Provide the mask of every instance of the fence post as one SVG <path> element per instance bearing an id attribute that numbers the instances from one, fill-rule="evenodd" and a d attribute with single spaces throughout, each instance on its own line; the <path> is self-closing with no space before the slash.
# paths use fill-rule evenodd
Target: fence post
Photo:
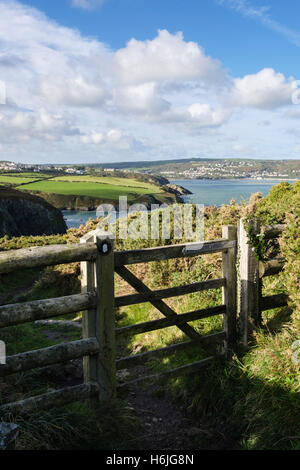
<path id="1" fill-rule="evenodd" d="M 96 262 L 97 307 L 97 338 L 99 342 L 100 350 L 98 368 L 98 381 L 100 388 L 100 400 L 105 401 L 114 397 L 116 392 L 116 352 L 115 329 L 114 287 L 114 245 L 113 236 L 104 231 L 97 229 L 95 234 L 98 251 Z"/>
<path id="2" fill-rule="evenodd" d="M 85 382 L 96 382 L 99 386 L 99 401 L 105 401 L 114 397 L 116 389 L 116 368 L 115 323 L 114 300 L 114 263 L 113 238 L 106 232 L 97 229 L 81 239 L 81 243 L 93 242 L 97 244 L 98 250 L 95 263 L 89 262 L 81 263 L 81 273 L 82 291 L 85 292 L 96 288 L 97 296 L 97 304 L 96 309 L 90 310 L 83 315 L 83 338 L 96 337 L 100 346 L 99 354 L 94 355 L 84 358 L 84 378 Z"/>
<path id="3" fill-rule="evenodd" d="M 95 290 L 96 286 L 95 271 L 95 263 L 92 261 L 81 262 L 81 292 L 86 293 Z M 82 318 L 82 335 L 84 339 L 92 337 L 96 337 L 97 308 L 93 308 L 83 313 Z M 90 355 L 83 358 L 83 368 L 84 382 L 89 383 L 93 382 L 98 383 L 97 371 L 98 365 L 98 355 Z M 84 243 L 95 242 L 95 236 L 93 231 L 80 238 L 80 243 Z"/>
<path id="4" fill-rule="evenodd" d="M 247 346 L 249 340 L 253 332 L 254 328 L 260 321 L 260 310 L 259 306 L 260 302 L 260 298 L 261 284 L 259 278 L 259 261 L 257 256 L 253 247 L 251 247 L 249 237 L 245 227 L 245 219 L 240 219 L 239 230 L 240 268 L 239 272 L 240 276 L 239 295 L 239 321 L 240 325 L 241 341 L 243 345 Z M 260 230 L 260 225 L 258 219 L 254 218 L 251 222 L 253 235 L 258 234 Z"/>
<path id="5" fill-rule="evenodd" d="M 223 288 L 223 302 L 226 306 L 226 312 L 223 316 L 223 328 L 226 333 L 225 346 L 225 351 L 227 358 L 230 358 L 235 347 L 236 341 L 236 325 L 237 303 L 237 277 L 236 268 L 237 246 L 225 250 L 227 251 L 222 253 L 222 264 L 223 276 L 226 280 L 226 284 Z M 222 226 L 222 238 L 230 240 L 237 240 L 237 227 L 233 225 Z"/>

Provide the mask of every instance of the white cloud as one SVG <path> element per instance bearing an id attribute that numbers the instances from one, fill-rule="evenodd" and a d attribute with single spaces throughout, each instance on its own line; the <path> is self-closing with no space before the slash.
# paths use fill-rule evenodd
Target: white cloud
<path id="1" fill-rule="evenodd" d="M 63 52 L 70 54 L 77 60 L 81 57 L 94 54 L 96 55 L 105 50 L 104 45 L 94 39 L 83 37 L 77 30 L 62 26 L 49 18 L 37 9 L 25 5 L 16 1 L 1 1 L 0 6 L 0 17 L 1 21 L 0 36 L 1 40 L 9 43 L 11 47 L 9 55 L 13 55 L 17 51 L 19 52 L 15 55 L 29 65 L 43 67 L 48 71 L 51 67 L 51 60 L 58 57 Z M 34 51 L 34 55 L 28 54 L 28 50 Z M 49 54 L 52 50 L 53 55 Z"/>
<path id="2" fill-rule="evenodd" d="M 272 68 L 266 68 L 255 74 L 250 74 L 240 78 L 234 79 L 233 84 L 233 88 L 225 100 L 226 103 L 231 106 L 246 107 L 252 107 L 264 109 L 273 109 L 278 107 L 292 104 L 292 95 L 297 87 L 296 81 L 292 79 L 286 79 L 284 75 L 280 73 L 276 73 Z"/>
<path id="3" fill-rule="evenodd" d="M 158 115 L 162 112 L 170 108 L 170 103 L 169 103 L 159 95 L 157 85 L 153 82 L 149 82 L 138 85 L 126 87 L 121 87 L 116 90 L 115 101 L 116 106 L 124 112 L 142 114 L 145 116 Z"/>
<path id="4" fill-rule="evenodd" d="M 70 104 L 79 106 L 90 105 L 93 100 L 98 104 L 104 96 L 101 71 L 106 69 L 110 54 L 106 47 L 97 40 L 82 37 L 77 31 L 59 25 L 35 9 L 23 5 L 17 2 L 0 2 L 0 42 L 3 53 L 0 57 L 0 77 L 7 85 L 7 98 L 16 103 L 20 107 L 32 108 L 37 105 L 46 107 L 51 102 L 59 100 L 61 104 Z"/>
<path id="5" fill-rule="evenodd" d="M 223 123 L 227 121 L 231 114 L 229 110 L 221 109 L 216 110 L 212 109 L 210 105 L 198 103 L 195 103 L 188 107 L 188 112 L 191 118 L 191 120 L 196 122 L 204 126 L 211 127 L 219 126 L 223 124 Z"/>
<path id="6" fill-rule="evenodd" d="M 63 104 L 68 106 L 81 107 L 93 107 L 102 106 L 109 97 L 109 93 L 107 89 L 95 83 L 89 83 L 82 76 L 72 77 L 68 77 L 56 75 L 49 75 L 47 76 L 39 76 L 37 79 L 37 86 L 35 91 L 49 101 L 61 105 Z"/>
<path id="7" fill-rule="evenodd" d="M 101 132 L 94 130 L 88 133 L 82 134 L 80 138 L 81 142 L 85 144 L 89 144 L 105 146 L 112 146 L 113 148 L 126 150 L 127 149 L 133 148 L 136 146 L 143 146 L 142 142 L 137 141 L 133 136 L 128 133 L 116 128 L 112 128 Z"/>
<path id="8" fill-rule="evenodd" d="M 72 7 L 79 8 L 86 10 L 92 10 L 100 7 L 104 4 L 105 0 L 71 0 Z"/>
<path id="9" fill-rule="evenodd" d="M 63 116 L 51 114 L 42 109 L 40 109 L 34 113 L 18 112 L 11 115 L 1 115 L 0 137 L 3 142 L 27 141 L 31 139 L 50 141 L 58 141 L 67 136 L 74 136 L 79 134 L 79 130 L 73 124 L 72 120 L 66 120 Z"/>
<path id="10" fill-rule="evenodd" d="M 104 134 L 99 132 L 95 132 L 95 131 L 89 134 L 83 135 L 81 137 L 81 141 L 86 144 L 99 144 L 103 142 L 104 140 Z"/>
<path id="11" fill-rule="evenodd" d="M 231 115 L 231 110 L 223 108 L 215 109 L 209 104 L 198 103 L 194 103 L 187 107 L 174 107 L 161 114 L 160 119 L 163 122 L 180 125 L 184 129 L 190 132 L 194 132 L 197 129 L 217 128 L 227 122 Z"/>
<path id="12" fill-rule="evenodd" d="M 139 83 L 184 80 L 200 80 L 208 82 L 219 82 L 225 75 L 218 61 L 206 56 L 202 48 L 196 42 L 185 42 L 181 31 L 173 35 L 165 30 L 159 30 L 156 38 L 144 41 L 139 41 L 131 38 L 126 47 L 117 51 L 114 58 L 114 72 L 120 80 L 128 84 L 137 84 Z"/>

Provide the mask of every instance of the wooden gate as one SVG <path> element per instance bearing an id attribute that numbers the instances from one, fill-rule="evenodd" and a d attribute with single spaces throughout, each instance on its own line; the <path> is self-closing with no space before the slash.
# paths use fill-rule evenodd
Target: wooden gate
<path id="1" fill-rule="evenodd" d="M 19 372 L 83 357 L 84 384 L 65 388 L 17 402 L 5 404 L 0 407 L 0 415 L 10 412 L 18 414 L 41 408 L 45 409 L 88 398 L 104 401 L 114 397 L 117 389 L 116 380 L 116 371 L 144 364 L 148 359 L 162 357 L 199 345 L 222 345 L 221 354 L 229 360 L 238 340 L 237 315 L 237 230 L 234 225 L 223 226 L 222 239 L 127 251 L 115 251 L 112 237 L 98 229 L 83 237 L 80 244 L 37 247 L 0 253 L 0 274 L 30 268 L 50 266 L 81 261 L 81 273 L 82 293 L 58 298 L 0 306 L 0 328 L 82 311 L 82 339 L 7 357 L 6 364 L 0 364 L 0 377 Z M 266 297 L 261 296 L 261 278 L 280 272 L 284 262 L 281 258 L 260 263 L 254 255 L 242 220 L 239 228 L 240 272 L 240 330 L 243 343 L 247 344 L 251 332 L 259 320 L 262 311 L 287 304 L 287 296 L 283 294 Z M 222 252 L 222 277 L 175 287 L 152 291 L 139 279 L 135 276 L 128 266 L 141 263 L 202 255 Z M 175 325 L 188 336 L 187 341 L 140 354 L 127 356 L 116 360 L 116 339 L 124 335 L 135 335 L 164 328 Z M 218 306 L 177 314 L 163 299 L 222 287 L 224 301 Z M 165 318 L 118 328 L 115 322 L 115 307 L 150 302 Z M 138 379 L 143 381 L 154 378 L 169 377 L 188 372 L 193 372 L 214 361 L 221 353 L 216 349 L 215 353 L 201 360 L 158 374 Z M 223 331 L 202 337 L 188 322 L 222 314 L 223 320 Z M 114 288 L 115 272 L 135 289 L 136 293 L 115 297 Z M 282 226 L 262 228 L 266 237 L 277 237 L 281 232 Z M 257 234 L 260 227 L 256 224 Z"/>
<path id="2" fill-rule="evenodd" d="M 81 265 L 83 293 L 90 292 L 96 288 L 98 293 L 97 307 L 88 311 L 84 318 L 83 328 L 84 338 L 97 338 L 99 345 L 99 354 L 84 358 L 84 377 L 86 383 L 97 382 L 99 386 L 101 400 L 113 397 L 116 392 L 116 370 L 127 369 L 144 363 L 149 359 L 166 356 L 198 345 L 217 344 L 223 343 L 223 354 L 229 359 L 236 340 L 236 269 L 237 235 L 236 226 L 225 226 L 223 230 L 223 238 L 219 240 L 174 245 L 127 251 L 113 251 L 113 238 L 105 232 L 96 231 L 82 238 L 81 243 L 95 243 L 98 248 L 96 261 L 83 262 Z M 222 252 L 223 274 L 221 278 L 198 282 L 175 287 L 152 291 L 128 269 L 128 265 L 202 255 Z M 127 356 L 116 360 L 115 338 L 124 335 L 135 335 L 168 327 L 175 325 L 189 337 L 187 341 L 140 354 Z M 215 307 L 197 310 L 178 315 L 163 299 L 218 288 L 223 288 L 223 304 Z M 115 329 L 114 311 L 116 307 L 138 304 L 149 301 L 165 318 Z M 223 331 L 203 337 L 187 323 L 219 314 L 223 315 Z M 182 373 L 195 371 L 214 360 L 218 353 L 202 360 L 158 374 L 137 379 L 132 382 L 143 381 L 155 378 L 175 376 Z M 114 271 L 138 292 L 114 298 Z"/>

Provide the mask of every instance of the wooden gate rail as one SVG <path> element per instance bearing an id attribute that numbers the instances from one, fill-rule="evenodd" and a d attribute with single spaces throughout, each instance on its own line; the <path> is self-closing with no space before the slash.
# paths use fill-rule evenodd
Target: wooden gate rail
<path id="1" fill-rule="evenodd" d="M 192 340 L 178 343 L 170 345 L 165 347 L 142 353 L 135 355 L 130 355 L 117 360 L 117 370 L 121 369 L 135 367 L 135 366 L 143 364 L 149 360 L 154 358 L 163 357 L 173 354 L 177 352 L 184 351 L 195 347 L 196 346 L 204 346 L 208 344 L 220 344 L 225 340 L 226 336 L 225 331 L 217 333 L 200 337 L 199 340 Z"/>
<path id="2" fill-rule="evenodd" d="M 98 384 L 92 383 L 87 384 L 81 384 L 76 386 L 68 387 L 58 390 L 46 393 L 15 402 L 9 403 L 1 406 L 0 409 L 1 414 L 5 415 L 9 413 L 13 415 L 26 415 L 31 412 L 39 410 L 46 410 L 65 405 L 76 401 L 80 401 L 97 398 L 99 394 L 99 388 Z"/>
<path id="3" fill-rule="evenodd" d="M 285 229 L 285 225 L 281 224 L 278 224 L 274 225 L 266 225 L 261 227 L 261 232 L 264 236 L 264 239 L 269 240 L 269 239 L 273 239 L 279 237 L 284 230 Z"/>
<path id="4" fill-rule="evenodd" d="M 0 306 L 0 328 L 34 321 L 74 313 L 95 307 L 96 303 L 96 292 L 90 292 L 85 294 L 78 294 L 51 299 L 38 300 L 34 301 Z"/>
<path id="5" fill-rule="evenodd" d="M 142 384 L 153 381 L 158 382 L 158 381 L 180 376 L 184 374 L 189 373 L 197 372 L 204 367 L 211 364 L 216 361 L 217 358 L 223 358 L 225 354 L 216 354 L 213 356 L 211 356 L 198 361 L 193 362 L 193 363 L 181 366 L 159 373 L 143 377 L 123 383 L 118 385 L 118 389 L 122 389 L 142 383 Z"/>
<path id="6" fill-rule="evenodd" d="M 22 353 L 6 357 L 6 364 L 3 364 L 0 370 L 0 377 L 6 376 L 11 374 L 36 368 L 65 362 L 70 360 L 97 353 L 99 350 L 99 344 L 95 337 L 66 343 L 63 343 L 49 347 Z"/>
<path id="7" fill-rule="evenodd" d="M 115 269 L 117 274 L 118 274 L 126 281 L 136 290 L 140 293 L 151 293 L 152 291 L 141 281 L 130 271 L 124 266 Z M 166 317 L 171 318 L 177 317 L 177 313 L 168 305 L 162 300 L 150 300 L 149 302 L 157 309 Z M 189 325 L 186 322 L 185 324 L 179 325 L 179 329 L 192 339 L 197 339 L 200 335 Z"/>
<path id="8" fill-rule="evenodd" d="M 81 261 L 91 261 L 96 259 L 97 251 L 97 247 L 95 243 L 89 243 L 84 246 L 79 244 L 59 245 L 54 245 L 39 247 L 33 247 L 22 249 L 6 251 L 0 253 L 0 274 L 12 272 L 23 269 L 42 267 L 64 264 Z"/>
<path id="9" fill-rule="evenodd" d="M 115 267 L 119 267 L 125 265 L 134 264 L 157 261 L 161 261 L 176 258 L 188 257 L 225 251 L 230 248 L 235 248 L 237 244 L 236 240 L 221 239 L 211 241 L 195 242 L 150 248 L 140 249 L 136 250 L 120 251 L 115 253 Z"/>
<path id="10" fill-rule="evenodd" d="M 226 308 L 225 304 L 220 306 L 212 307 L 204 309 L 194 311 L 174 316 L 170 318 L 164 318 L 150 321 L 128 326 L 121 327 L 116 329 L 116 333 L 117 337 L 120 336 L 135 335 L 168 327 L 173 326 L 180 325 L 188 322 L 206 318 L 217 315 L 226 313 Z"/>
<path id="11" fill-rule="evenodd" d="M 115 306 L 118 307 L 143 303 L 155 300 L 160 300 L 164 298 L 169 298 L 183 295 L 202 291 L 206 290 L 219 288 L 224 287 L 226 282 L 225 278 L 217 279 L 197 282 L 190 284 L 173 287 L 149 292 L 150 293 L 133 294 L 121 296 L 115 298 Z"/>
<path id="12" fill-rule="evenodd" d="M 285 262 L 285 258 L 281 257 L 277 258 L 271 258 L 267 260 L 259 262 L 259 269 L 258 267 L 259 273 L 259 278 L 261 279 L 264 277 L 275 275 L 282 271 L 284 267 Z"/>
<path id="13" fill-rule="evenodd" d="M 282 307 L 288 305 L 288 300 L 289 298 L 287 294 L 281 293 L 282 294 L 278 294 L 262 297 L 260 301 L 260 307 L 261 311 L 263 311 L 275 308 Z"/>

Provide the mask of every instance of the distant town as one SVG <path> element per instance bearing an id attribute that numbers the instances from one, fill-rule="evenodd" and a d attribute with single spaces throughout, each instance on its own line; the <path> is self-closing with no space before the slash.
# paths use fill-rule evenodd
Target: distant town
<path id="1" fill-rule="evenodd" d="M 227 178 L 280 179 L 300 179 L 300 160 L 257 160 L 235 159 L 213 159 L 211 160 L 194 158 L 192 159 L 170 160 L 146 162 L 128 162 L 104 164 L 77 164 L 73 165 L 53 164 L 26 164 L 7 161 L 0 161 L 0 172 L 6 173 L 27 172 L 32 172 L 36 173 L 43 172 L 80 175 L 88 173 L 123 172 L 153 174 L 160 175 L 171 180 L 174 179 L 220 179 Z"/>

